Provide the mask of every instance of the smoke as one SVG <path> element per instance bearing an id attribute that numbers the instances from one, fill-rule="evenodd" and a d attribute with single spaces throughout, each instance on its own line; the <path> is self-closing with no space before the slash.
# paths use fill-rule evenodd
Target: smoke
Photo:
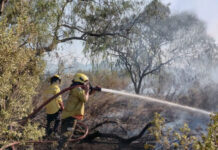
<path id="1" fill-rule="evenodd" d="M 183 128 L 184 123 L 187 123 L 192 130 L 192 132 L 198 131 L 205 132 L 207 128 L 208 124 L 209 120 L 210 121 L 209 117 L 202 116 L 202 115 L 191 113 L 193 114 L 187 113 L 189 112 L 182 111 L 176 110 L 173 115 L 174 119 L 175 120 L 169 120 L 169 122 L 165 124 L 165 128 L 167 129 L 172 128 L 170 129 L 179 130 L 182 126 Z M 198 134 L 200 133 L 195 133 Z"/>
<path id="2" fill-rule="evenodd" d="M 218 102 L 214 99 L 217 97 L 216 92 L 218 89 L 218 69 L 217 65 L 218 63 L 217 56 L 218 48 L 213 39 L 207 35 L 205 25 L 202 21 L 198 19 L 195 15 L 187 13 L 183 13 L 171 16 L 167 19 L 160 23 L 161 27 L 163 26 L 165 31 L 163 32 L 164 34 L 169 33 L 171 34 L 169 43 L 163 47 L 159 47 L 162 49 L 161 58 L 162 62 L 171 58 L 175 58 L 173 62 L 162 67 L 158 72 L 146 77 L 144 80 L 144 85 L 142 89 L 142 93 L 148 95 L 157 96 L 166 99 L 170 101 L 178 102 L 190 106 L 194 106 L 199 108 L 203 108 L 208 110 L 217 111 L 217 106 Z M 170 50 L 176 50 L 173 52 Z"/>
<path id="3" fill-rule="evenodd" d="M 209 72 L 209 77 L 211 80 L 213 82 L 217 84 L 218 84 L 218 67 L 217 66 L 213 66 L 212 70 Z"/>
<path id="4" fill-rule="evenodd" d="M 145 77 L 143 83 L 141 94 L 156 97 L 181 104 L 190 107 L 194 107 L 214 112 L 218 112 L 218 103 L 217 99 L 218 95 L 218 70 L 217 63 L 218 65 L 217 55 L 218 49 L 213 38 L 207 35 L 205 24 L 194 15 L 186 13 L 182 13 L 180 14 L 174 15 L 165 20 L 158 25 L 152 26 L 159 31 L 156 37 L 150 40 L 154 43 L 159 43 L 158 39 L 161 38 L 160 36 L 166 37 L 168 43 L 160 48 L 161 50 L 160 57 L 162 62 L 164 62 L 170 58 L 176 58 L 171 63 L 166 65 L 156 72 Z M 202 125 L 205 130 L 210 117 L 196 116 L 196 113 L 187 113 L 185 110 L 181 111 L 176 108 L 169 109 L 165 107 L 166 111 L 163 112 L 164 117 L 169 119 L 170 123 L 168 125 L 174 128 L 180 126 L 186 122 L 194 129 Z M 133 84 L 128 86 L 128 91 L 134 91 Z M 139 50 L 145 45 L 140 45 Z M 147 65 L 146 64 L 142 64 L 142 68 Z M 153 58 L 153 62 L 158 61 Z M 142 52 L 140 57 L 143 59 Z M 146 59 L 141 62 L 145 63 Z M 136 51 L 137 54 L 137 49 L 133 49 Z"/>

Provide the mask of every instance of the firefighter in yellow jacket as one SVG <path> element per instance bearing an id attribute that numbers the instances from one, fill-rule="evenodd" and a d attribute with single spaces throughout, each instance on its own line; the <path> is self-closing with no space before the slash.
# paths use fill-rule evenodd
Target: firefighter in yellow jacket
<path id="1" fill-rule="evenodd" d="M 52 132 L 57 133 L 58 129 L 59 125 L 60 127 L 61 113 L 64 108 L 63 101 L 62 103 L 62 98 L 63 97 L 59 96 L 53 100 L 44 107 L 46 107 L 47 119 L 46 131 L 46 135 L 49 136 Z M 55 75 L 50 78 L 50 86 L 45 90 L 44 99 L 45 101 L 49 98 L 60 92 L 60 90 L 59 86 L 61 82 L 61 78 L 57 75 Z M 51 128 L 51 124 L 54 120 L 54 124 L 53 128 Z"/>
<path id="2" fill-rule="evenodd" d="M 72 81 L 72 85 L 71 86 L 77 85 L 81 85 L 81 87 L 73 88 L 70 92 L 67 100 L 66 103 L 64 111 L 62 113 L 61 135 L 61 139 L 59 141 L 58 150 L 62 150 L 67 144 L 67 140 L 70 139 L 73 134 L 77 121 L 78 120 L 82 120 L 84 116 L 85 102 L 87 102 L 89 97 L 89 91 L 90 86 L 89 85 L 89 81 L 88 77 L 84 74 L 80 73 L 76 73 Z"/>

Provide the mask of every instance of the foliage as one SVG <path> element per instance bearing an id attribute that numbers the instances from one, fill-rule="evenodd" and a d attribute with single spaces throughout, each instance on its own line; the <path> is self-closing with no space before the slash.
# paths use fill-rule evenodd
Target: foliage
<path id="1" fill-rule="evenodd" d="M 216 115 L 211 115 L 211 121 L 208 128 L 208 132 L 207 135 L 202 135 L 202 140 L 199 140 L 195 143 L 194 148 L 196 149 L 205 150 L 203 149 L 208 150 L 214 150 L 218 148 L 218 113 L 214 114 Z"/>
<path id="2" fill-rule="evenodd" d="M 57 12 L 59 12 L 58 7 L 58 3 L 55 2 L 57 1 L 44 0 L 28 1 L 28 2 L 24 0 L 10 0 L 9 2 L 8 0 L 6 7 L 2 16 L 2 18 L 7 18 L 7 23 L 12 26 L 17 24 L 18 22 L 17 18 L 21 15 L 20 8 L 25 9 L 26 13 L 30 16 L 29 17 L 28 19 L 29 23 L 34 24 L 35 30 L 37 31 L 31 39 L 34 39 L 34 44 L 33 41 L 28 41 L 29 37 L 33 34 L 31 32 L 27 31 L 24 32 L 21 37 L 20 40 L 23 46 L 26 45 L 31 47 L 31 48 L 36 50 L 38 55 L 42 53 L 44 51 L 40 48 L 43 47 L 48 47 L 49 43 L 51 43 L 53 39 L 51 38 L 53 35 L 52 30 L 55 26 L 56 24 L 55 20 L 57 16 Z M 52 45 L 49 46 L 52 47 Z"/>
<path id="3" fill-rule="evenodd" d="M 134 2 L 127 0 L 108 0 L 94 1 L 90 0 L 86 1 L 78 0 L 36 0 L 28 2 L 28 12 L 31 17 L 30 19 L 32 23 L 34 23 L 36 27 L 39 32 L 36 36 L 37 41 L 37 45 L 33 46 L 37 53 L 39 55 L 46 51 L 49 52 L 55 49 L 59 43 L 70 42 L 76 40 L 80 40 L 84 42 L 85 46 L 85 51 L 88 52 L 104 51 L 106 49 L 106 45 L 109 44 L 111 37 L 120 36 L 125 34 L 126 32 L 121 23 L 121 20 L 129 10 L 132 10 Z M 16 17 L 19 13 L 19 5 L 23 5 L 25 2 L 25 0 L 10 0 L 2 16 L 4 16 L 8 18 L 9 23 L 16 24 Z M 30 44 L 24 40 L 25 44 Z M 28 32 L 26 35 L 28 36 Z"/>
<path id="4" fill-rule="evenodd" d="M 13 25 L 9 25 L 6 18 L 2 17 L 0 21 L 0 65 L 1 63 L 0 70 L 0 123 L 1 121 L 0 130 L 0 146 L 10 141 L 17 140 L 32 139 L 36 139 L 42 136 L 44 131 L 42 129 L 38 129 L 38 124 L 29 124 L 22 126 L 17 123 L 18 120 L 28 115 L 32 110 L 32 98 L 36 93 L 35 89 L 38 85 L 39 81 L 39 77 L 42 73 L 44 68 L 44 64 L 41 58 L 36 56 L 36 54 L 34 50 L 27 46 L 27 47 L 22 46 L 22 39 L 24 34 L 28 32 L 29 36 L 25 39 L 34 44 L 35 41 L 34 36 L 37 32 L 36 27 L 30 21 L 26 7 L 17 6 L 20 11 L 16 19 L 17 23 Z"/>
<path id="5" fill-rule="evenodd" d="M 151 134 L 155 139 L 155 144 L 147 143 L 145 143 L 144 148 L 147 149 L 161 148 L 166 149 L 184 149 L 205 150 L 214 150 L 218 148 L 217 138 L 218 120 L 218 114 L 212 115 L 211 116 L 211 122 L 208 127 L 208 132 L 206 135 L 202 135 L 202 137 L 192 135 L 190 129 L 186 123 L 185 122 L 184 127 L 180 128 L 180 131 L 176 132 L 171 131 L 171 129 L 166 129 L 164 125 L 164 118 L 159 115 L 156 112 L 153 120 L 153 124 L 154 126 L 149 130 L 149 134 Z"/>

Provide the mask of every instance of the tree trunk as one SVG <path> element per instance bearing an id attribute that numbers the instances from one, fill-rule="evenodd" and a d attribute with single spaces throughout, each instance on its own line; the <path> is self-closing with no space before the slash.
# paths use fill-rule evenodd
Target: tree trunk
<path id="1" fill-rule="evenodd" d="M 140 91 L 136 86 L 135 88 L 135 93 L 138 94 L 140 93 Z"/>
<path id="2" fill-rule="evenodd" d="M 135 87 L 135 93 L 138 94 L 140 94 L 142 82 L 142 79 L 145 77 L 140 77 L 139 81 L 138 82 L 138 86 L 137 84 L 133 86 Z"/>

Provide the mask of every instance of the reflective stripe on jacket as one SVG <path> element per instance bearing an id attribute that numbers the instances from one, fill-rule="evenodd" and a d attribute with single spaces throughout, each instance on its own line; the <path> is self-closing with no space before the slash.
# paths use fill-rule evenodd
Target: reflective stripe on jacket
<path id="1" fill-rule="evenodd" d="M 60 104 L 62 101 L 62 99 L 61 95 L 59 96 L 58 97 L 54 99 L 44 107 L 46 107 L 46 113 L 49 114 L 53 114 L 57 112 L 60 108 L 59 102 Z M 52 84 L 45 90 L 44 95 L 44 101 L 48 100 L 51 97 L 60 92 L 60 89 L 57 83 L 54 83 Z"/>
<path id="2" fill-rule="evenodd" d="M 62 113 L 62 119 L 69 118 L 67 117 L 83 116 L 84 114 L 84 110 L 86 99 L 85 92 L 82 88 L 78 87 L 73 89 L 72 89 L 69 94 L 65 107 L 65 108 Z"/>

